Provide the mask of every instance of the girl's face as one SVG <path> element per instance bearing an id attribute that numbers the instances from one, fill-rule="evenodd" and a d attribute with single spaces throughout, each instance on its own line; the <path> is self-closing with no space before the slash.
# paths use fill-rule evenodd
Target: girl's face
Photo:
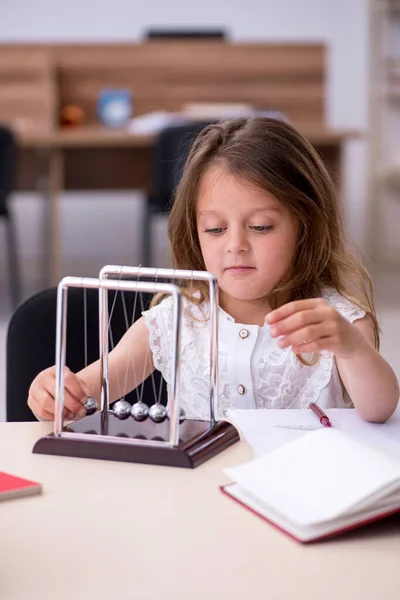
<path id="1" fill-rule="evenodd" d="M 199 187 L 199 193 L 196 207 L 198 236 L 206 269 L 217 277 L 220 293 L 221 306 L 233 316 L 240 314 L 243 304 L 251 303 L 254 309 L 257 306 L 266 313 L 270 309 L 267 298 L 269 294 L 289 271 L 295 251 L 298 229 L 298 222 L 284 206 L 271 194 L 244 179 L 237 178 L 231 174 L 221 165 L 215 165 L 206 170 Z"/>

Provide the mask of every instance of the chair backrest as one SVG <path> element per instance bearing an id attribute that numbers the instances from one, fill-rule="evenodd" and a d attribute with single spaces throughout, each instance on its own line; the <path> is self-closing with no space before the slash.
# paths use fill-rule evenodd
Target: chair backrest
<path id="1" fill-rule="evenodd" d="M 7 421 L 32 421 L 36 420 L 27 404 L 29 388 L 34 378 L 44 369 L 53 365 L 55 360 L 56 321 L 57 303 L 57 288 L 52 288 L 38 293 L 27 300 L 17 308 L 9 324 L 7 335 L 6 366 L 6 399 Z M 85 324 L 87 333 L 87 359 L 88 365 L 99 358 L 98 304 L 98 291 L 93 289 L 86 290 L 86 324 L 84 314 L 84 290 L 79 288 L 70 288 L 68 292 L 67 317 L 67 341 L 66 364 L 74 373 L 85 367 Z M 121 294 L 109 291 L 109 310 L 112 315 L 111 321 L 112 341 L 115 345 L 126 332 L 126 313 L 130 323 L 141 316 L 139 300 L 134 304 L 134 294 L 128 293 L 124 295 L 125 307 Z M 159 372 L 155 371 L 153 376 L 157 391 L 163 386 L 161 401 L 166 402 L 166 388 Z M 143 400 L 154 398 L 152 381 L 150 376 L 144 384 Z M 125 398 L 132 403 L 136 401 L 137 396 L 134 390 Z M 147 307 L 149 297 L 144 301 Z"/>
<path id="2" fill-rule="evenodd" d="M 7 200 L 13 188 L 15 172 L 16 152 L 16 144 L 14 135 L 11 129 L 5 126 L 0 126 L 0 216 L 7 216 L 8 212 L 7 207 Z"/>
<path id="3" fill-rule="evenodd" d="M 173 194 L 181 177 L 182 171 L 192 144 L 199 133 L 203 129 L 211 122 L 209 121 L 195 121 L 187 123 L 172 125 L 165 128 L 160 132 L 156 141 L 153 152 L 152 173 L 150 204 L 159 212 L 168 212 Z"/>

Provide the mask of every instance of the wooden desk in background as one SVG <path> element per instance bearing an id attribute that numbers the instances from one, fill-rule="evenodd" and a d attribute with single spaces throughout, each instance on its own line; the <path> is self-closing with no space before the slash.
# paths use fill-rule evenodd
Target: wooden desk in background
<path id="1" fill-rule="evenodd" d="M 146 192 L 149 188 L 151 156 L 155 136 L 139 136 L 103 129 L 97 125 L 97 101 L 102 90 L 120 88 L 129 90 L 133 99 L 134 115 L 138 116 L 157 111 L 179 112 L 190 103 L 241 103 L 258 109 L 280 111 L 318 148 L 330 170 L 340 183 L 342 149 L 346 140 L 356 134 L 349 131 L 330 131 L 326 129 L 326 82 L 329 76 L 326 45 L 321 43 L 234 43 L 228 41 L 170 40 L 127 44 L 0 44 L 0 120 L 11 124 L 19 133 L 20 155 L 17 190 L 41 189 L 44 184 L 40 176 L 45 174 L 49 207 L 48 230 L 49 234 L 48 251 L 51 284 L 57 283 L 60 276 L 60 237 L 58 199 L 63 190 L 89 190 L 138 189 Z M 71 104 L 79 106 L 85 116 L 84 127 L 75 131 L 59 130 L 60 109 Z"/>
<path id="2" fill-rule="evenodd" d="M 109 190 L 134 189 L 148 192 L 150 183 L 150 166 L 155 135 L 137 135 L 122 131 L 109 130 L 97 126 L 86 127 L 74 130 L 61 130 L 48 133 L 27 133 L 19 136 L 20 157 L 17 184 L 17 190 L 37 190 L 37 183 L 41 176 L 45 175 L 49 214 L 48 225 L 48 255 L 50 272 L 49 276 L 51 285 L 57 284 L 61 276 L 59 205 L 59 198 L 63 191 L 78 190 Z M 347 140 L 356 136 L 356 132 L 309 128 L 300 130 L 319 151 L 339 186 L 341 180 L 342 158 L 343 146 Z"/>
<path id="3" fill-rule="evenodd" d="M 400 522 L 378 523 L 336 540 L 308 546 L 300 545 L 223 495 L 218 487 L 228 481 L 222 469 L 252 459 L 252 451 L 243 441 L 194 470 L 49 456 L 32 454 L 32 447 L 37 439 L 51 431 L 51 423 L 0 423 L 0 470 L 41 482 L 43 486 L 43 495 L 4 502 L 0 510 L 0 597 L 4 600 L 101 600 L 110 598 L 148 600 L 266 600 L 285 600 L 292 598 L 309 600 L 398 600 L 400 585 Z"/>

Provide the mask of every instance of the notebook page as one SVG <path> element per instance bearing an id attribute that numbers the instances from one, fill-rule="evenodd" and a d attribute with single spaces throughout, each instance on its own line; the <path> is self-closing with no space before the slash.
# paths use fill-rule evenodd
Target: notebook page
<path id="1" fill-rule="evenodd" d="M 278 447 L 287 442 L 298 438 L 311 429 L 319 430 L 321 426 L 315 414 L 309 409 L 292 409 L 288 410 L 276 409 L 255 410 L 231 409 L 228 412 L 230 418 L 246 440 L 250 444 L 257 454 L 264 454 Z M 333 425 L 356 439 L 375 447 L 400 460 L 400 404 L 393 416 L 384 424 L 369 423 L 360 417 L 354 409 L 329 409 L 325 410 Z"/>
<path id="2" fill-rule="evenodd" d="M 347 512 L 373 494 L 396 482 L 400 489 L 400 463 L 356 441 L 337 429 L 321 428 L 284 445 L 246 464 L 228 469 L 224 472 L 244 489 L 290 521 L 300 526 L 304 526 L 333 519 Z"/>
<path id="3" fill-rule="evenodd" d="M 330 409 L 326 411 L 334 426 L 347 433 L 353 437 L 378 449 L 382 450 L 400 460 L 400 405 L 393 415 L 387 422 L 382 424 L 376 423 L 370 423 L 361 418 L 354 409 Z"/>
<path id="4" fill-rule="evenodd" d="M 308 427 L 319 429 L 320 425 L 316 419 L 305 410 L 293 410 L 267 409 L 263 410 L 251 409 L 228 409 L 228 417 L 240 432 L 241 437 L 245 439 L 257 454 L 262 455 L 300 437 L 309 430 Z"/>

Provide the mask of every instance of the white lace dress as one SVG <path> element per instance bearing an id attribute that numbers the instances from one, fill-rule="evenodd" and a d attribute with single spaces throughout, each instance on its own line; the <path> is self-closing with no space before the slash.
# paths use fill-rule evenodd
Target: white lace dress
<path id="1" fill-rule="evenodd" d="M 312 366 L 302 365 L 290 348 L 280 349 L 275 338 L 271 337 L 269 325 L 259 326 L 236 323 L 230 315 L 219 308 L 219 389 L 218 418 L 225 415 L 227 408 L 306 408 L 310 402 L 317 402 L 322 407 L 328 408 L 349 406 L 350 398 L 343 392 L 333 354 L 327 351 L 321 352 L 317 363 Z M 188 418 L 209 419 L 210 361 L 210 327 L 207 318 L 208 304 L 197 306 L 184 299 L 183 304 L 181 334 L 181 367 L 180 404 L 186 412 Z M 150 343 L 155 367 L 160 371 L 169 385 L 172 381 L 172 296 L 143 313 L 149 333 Z M 331 289 L 326 289 L 321 296 L 351 322 L 366 316 L 364 311 Z M 313 355 L 303 355 L 305 359 L 311 359 Z"/>

